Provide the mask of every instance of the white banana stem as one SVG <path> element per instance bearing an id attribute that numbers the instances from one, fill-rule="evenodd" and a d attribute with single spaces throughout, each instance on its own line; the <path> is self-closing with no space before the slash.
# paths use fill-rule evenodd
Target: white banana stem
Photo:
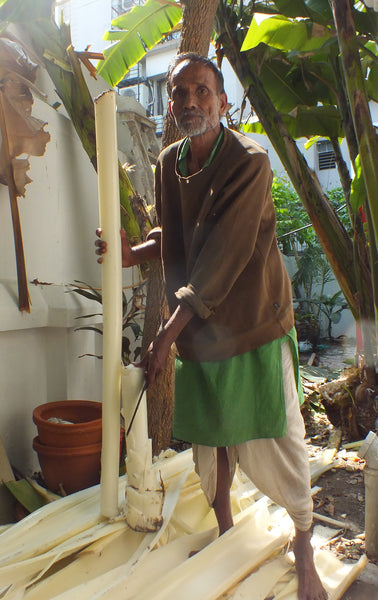
<path id="1" fill-rule="evenodd" d="M 101 511 L 103 516 L 113 518 L 118 515 L 119 438 L 120 432 L 120 386 L 121 364 L 122 322 L 122 270 L 120 228 L 120 206 L 116 122 L 116 111 L 115 92 L 111 90 L 102 94 L 94 102 L 95 114 L 98 184 L 100 219 L 103 239 L 107 241 L 107 253 L 103 256 L 102 271 L 103 337 L 102 434 L 101 479 Z"/>
<path id="2" fill-rule="evenodd" d="M 162 510 L 164 498 L 164 487 L 158 469 L 152 465 L 152 450 L 151 441 L 148 437 L 147 404 L 144 388 L 144 373 L 143 369 L 134 365 L 129 365 L 122 370 L 122 389 L 123 411 L 127 430 L 130 427 L 126 440 L 126 467 L 128 478 L 128 483 L 126 489 L 126 521 L 131 528 L 138 531 L 156 531 L 162 525 Z"/>

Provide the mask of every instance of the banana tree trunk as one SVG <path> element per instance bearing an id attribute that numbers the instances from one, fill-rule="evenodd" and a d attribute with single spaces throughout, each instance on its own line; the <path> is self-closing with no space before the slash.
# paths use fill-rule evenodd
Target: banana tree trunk
<path id="1" fill-rule="evenodd" d="M 374 369 L 374 357 L 377 353 L 378 313 L 378 289 L 376 261 L 377 257 L 378 229 L 378 204 L 377 200 L 378 180 L 378 146 L 375 129 L 372 123 L 367 97 L 365 91 L 365 82 L 363 77 L 357 44 L 357 39 L 350 0 L 329 0 L 337 33 L 346 86 L 358 147 L 366 191 L 366 207 L 365 212 L 368 230 L 374 297 L 374 319 L 368 320 L 362 325 L 364 336 L 365 356 L 370 370 Z"/>
<path id="2" fill-rule="evenodd" d="M 209 49 L 209 42 L 211 38 L 213 29 L 216 12 L 219 4 L 219 0 L 182 0 L 183 12 L 183 18 L 182 22 L 181 33 L 178 50 L 178 54 L 191 51 L 196 52 L 203 56 L 207 56 Z M 164 124 L 162 143 L 163 148 L 180 139 L 180 135 L 172 118 L 167 113 Z"/>
<path id="3" fill-rule="evenodd" d="M 357 43 L 357 38 L 352 13 L 350 0 L 330 0 L 331 7 L 336 28 L 346 84 L 358 145 L 367 193 L 367 198 L 371 215 L 376 245 L 378 241 L 378 205 L 377 200 L 378 178 L 378 147 L 375 130 L 372 121 L 365 89 L 365 82 L 362 72 Z"/>

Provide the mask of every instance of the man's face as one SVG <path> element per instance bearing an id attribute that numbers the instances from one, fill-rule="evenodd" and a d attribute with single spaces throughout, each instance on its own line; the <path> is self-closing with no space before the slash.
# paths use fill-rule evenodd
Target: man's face
<path id="1" fill-rule="evenodd" d="M 202 135 L 218 126 L 220 122 L 220 117 L 224 112 L 227 102 L 227 98 L 225 93 L 218 94 L 216 76 L 210 68 L 202 64 L 186 60 L 180 63 L 174 70 L 171 78 L 172 88 L 169 108 L 179 130 L 182 134 L 191 137 Z"/>

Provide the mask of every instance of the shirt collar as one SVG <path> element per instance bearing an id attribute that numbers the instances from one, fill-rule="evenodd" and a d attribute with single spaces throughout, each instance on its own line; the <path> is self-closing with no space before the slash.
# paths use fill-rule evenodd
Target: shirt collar
<path id="1" fill-rule="evenodd" d="M 186 137 L 183 142 L 179 150 L 178 163 L 178 170 L 180 175 L 184 177 L 188 176 L 187 160 L 187 156 L 190 148 L 191 141 L 189 137 Z M 203 166 L 201 170 L 202 170 L 209 166 L 213 160 L 222 143 L 224 135 L 224 128 L 221 123 L 221 129 L 209 157 Z"/>

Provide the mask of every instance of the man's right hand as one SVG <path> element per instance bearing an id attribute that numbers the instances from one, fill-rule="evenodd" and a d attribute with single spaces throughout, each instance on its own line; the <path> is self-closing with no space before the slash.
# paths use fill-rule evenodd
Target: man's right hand
<path id="1" fill-rule="evenodd" d="M 145 355 L 139 365 L 144 367 L 147 384 L 150 385 L 154 383 L 157 377 L 165 368 L 167 363 L 170 350 L 173 344 L 183 329 L 192 318 L 194 314 L 189 306 L 179 304 L 171 317 L 150 345 Z"/>
<path id="2" fill-rule="evenodd" d="M 133 260 L 132 249 L 129 243 L 125 229 L 121 229 L 121 241 L 122 263 L 122 267 L 129 267 L 134 265 L 135 263 Z M 107 251 L 107 242 L 101 238 L 103 229 L 99 228 L 95 231 L 98 238 L 95 242 L 96 252 L 99 256 L 97 262 L 101 264 L 103 261 L 103 256 Z"/>

